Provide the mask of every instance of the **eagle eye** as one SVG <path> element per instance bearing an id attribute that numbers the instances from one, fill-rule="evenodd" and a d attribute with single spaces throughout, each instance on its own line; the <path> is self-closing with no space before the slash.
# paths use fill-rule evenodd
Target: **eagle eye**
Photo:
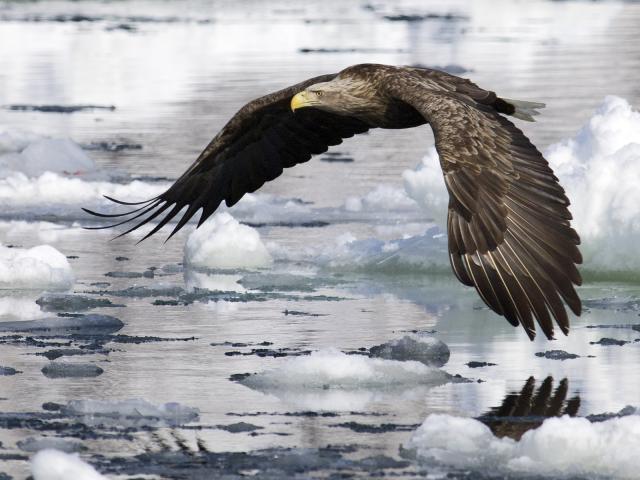
<path id="1" fill-rule="evenodd" d="M 314 93 L 315 93 L 317 97 L 321 97 L 322 96 L 324 92 L 320 91 L 314 91 Z"/>

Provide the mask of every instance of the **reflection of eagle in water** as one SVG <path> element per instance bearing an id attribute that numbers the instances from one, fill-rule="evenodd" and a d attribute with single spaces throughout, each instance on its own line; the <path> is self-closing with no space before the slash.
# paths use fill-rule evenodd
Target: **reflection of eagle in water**
<path id="1" fill-rule="evenodd" d="M 282 173 L 283 169 L 303 162 L 350 137 L 373 128 L 409 128 L 428 123 L 432 126 L 449 197 L 447 229 L 451 264 L 455 274 L 462 283 L 475 287 L 485 303 L 515 326 L 522 324 L 531 339 L 535 336 L 534 317 L 548 338 L 553 336 L 553 317 L 564 333 L 568 333 L 569 321 L 562 300 L 578 315 L 582 306 L 573 286 L 582 282 L 575 264 L 581 262 L 578 234 L 570 227 L 569 201 L 545 159 L 520 130 L 501 114 L 530 121 L 542 104 L 503 99 L 465 79 L 430 69 L 363 64 L 350 67 L 337 74 L 320 76 L 257 99 L 244 106 L 215 137 L 194 163 L 166 192 L 151 200 L 130 205 L 142 205 L 136 210 L 118 215 L 93 214 L 126 218 L 122 223 L 139 220 L 127 233 L 156 218 L 161 220 L 145 237 L 152 235 L 186 208 L 171 235 L 178 231 L 201 208 L 200 224 L 213 214 L 223 200 L 230 206 Z"/>

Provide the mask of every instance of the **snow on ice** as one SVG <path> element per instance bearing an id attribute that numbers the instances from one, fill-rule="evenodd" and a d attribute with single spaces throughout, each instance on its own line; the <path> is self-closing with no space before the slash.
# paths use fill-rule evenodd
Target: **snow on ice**
<path id="1" fill-rule="evenodd" d="M 184 263 L 191 267 L 203 269 L 249 269 L 267 267 L 272 264 L 272 258 L 256 230 L 246 225 L 242 225 L 228 213 L 224 212 L 213 216 L 200 227 L 189 235 L 184 248 Z"/>
<path id="2" fill-rule="evenodd" d="M 88 399 L 86 400 L 72 400 L 62 409 L 65 414 L 83 417 L 87 420 L 102 421 L 109 419 L 119 424 L 125 424 L 129 422 L 134 422 L 138 425 L 143 424 L 155 425 L 159 424 L 170 425 L 181 425 L 198 419 L 199 415 L 198 409 L 190 407 L 174 402 L 165 403 L 160 405 L 155 405 L 143 399 L 113 400 L 98 400 Z"/>
<path id="3" fill-rule="evenodd" d="M 640 416 L 632 415 L 593 423 L 584 418 L 571 417 L 549 418 L 538 428 L 525 433 L 518 442 L 508 437 L 497 438 L 486 425 L 474 419 L 432 413 L 414 433 L 406 447 L 424 462 L 434 462 L 467 470 L 495 471 L 512 476 L 517 473 L 526 476 L 532 474 L 560 478 L 607 478 L 626 479 L 637 478 L 637 464 L 636 453 L 640 447 Z"/>
<path id="4" fill-rule="evenodd" d="M 332 348 L 315 352 L 308 356 L 288 358 L 280 367 L 247 377 L 241 383 L 260 390 L 289 389 L 325 389 L 329 388 L 344 389 L 392 389 L 399 386 L 424 385 L 440 385 L 451 381 L 452 376 L 445 372 L 416 361 L 401 361 L 372 358 L 360 355 L 349 355 Z"/>
<path id="5" fill-rule="evenodd" d="M 38 452 L 31 460 L 31 469 L 34 480 L 107 480 L 107 477 L 100 474 L 90 465 L 81 460 L 78 455 L 65 453 L 54 449 L 45 449 Z"/>
<path id="6" fill-rule="evenodd" d="M 56 249 L 48 245 L 42 245 L 27 249 L 6 247 L 0 244 L 0 289 L 35 289 L 66 290 L 72 287 L 75 281 L 73 272 L 67 258 Z"/>

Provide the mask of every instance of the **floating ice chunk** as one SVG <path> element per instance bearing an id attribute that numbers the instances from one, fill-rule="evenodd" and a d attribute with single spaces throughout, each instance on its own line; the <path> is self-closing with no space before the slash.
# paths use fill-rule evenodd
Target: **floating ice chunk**
<path id="1" fill-rule="evenodd" d="M 54 211 L 53 206 L 73 206 L 75 212 L 81 204 L 95 209 L 112 211 L 120 207 L 104 200 L 103 196 L 128 199 L 128 201 L 145 200 L 158 195 L 167 189 L 168 184 L 164 182 L 149 183 L 136 180 L 125 184 L 120 184 L 103 181 L 89 181 L 78 178 L 72 178 L 52 172 L 46 172 L 34 178 L 30 178 L 21 172 L 15 172 L 0 181 L 0 205 L 13 211 L 22 212 L 25 208 L 40 205 L 47 208 L 47 212 Z M 87 219 L 87 214 L 82 217 Z"/>
<path id="2" fill-rule="evenodd" d="M 247 269 L 267 267 L 273 262 L 271 256 L 262 242 L 259 234 L 255 229 L 241 224 L 226 212 L 217 214 L 209 219 L 199 228 L 189 235 L 184 248 L 184 263 L 190 267 L 208 269 Z"/>
<path id="3" fill-rule="evenodd" d="M 0 133 L 0 176 L 6 176 L 13 172 L 20 172 L 29 177 L 36 177 L 45 172 L 53 172 L 67 174 L 80 174 L 95 171 L 95 163 L 76 143 L 67 138 L 57 139 L 51 139 L 27 132 L 9 130 Z"/>
<path id="4" fill-rule="evenodd" d="M 574 137 L 550 146 L 547 150 L 546 156 L 565 188 L 572 203 L 571 210 L 575 219 L 573 224 L 583 241 L 582 253 L 585 258 L 585 266 L 596 269 L 616 270 L 637 270 L 640 265 L 640 258 L 634 253 L 640 238 L 640 191 L 637 187 L 637 180 L 640 176 L 640 112 L 633 110 L 625 99 L 609 95 Z"/>
<path id="5" fill-rule="evenodd" d="M 111 316 L 96 314 L 90 314 L 66 317 L 54 317 L 23 321 L 14 321 L 0 322 L 0 331 L 27 332 L 39 332 L 57 334 L 61 332 L 69 332 L 86 334 L 97 333 L 103 334 L 118 331 L 124 326 L 123 322 L 117 318 Z"/>
<path id="6" fill-rule="evenodd" d="M 370 349 L 370 355 L 373 357 L 403 361 L 411 360 L 416 361 L 433 366 L 440 367 L 448 362 L 450 355 L 450 351 L 447 345 L 439 339 L 431 336 L 414 334 L 405 336 L 380 345 L 375 346 Z"/>
<path id="7" fill-rule="evenodd" d="M 46 312 L 78 312 L 96 308 L 113 307 L 123 307 L 124 305 L 118 304 L 114 304 L 107 298 L 98 297 L 98 298 L 72 294 L 64 294 L 58 293 L 56 294 L 45 294 L 36 300 L 36 304 Z"/>
<path id="8" fill-rule="evenodd" d="M 31 460 L 31 471 L 35 480 L 108 480 L 106 477 L 100 474 L 90 465 L 81 460 L 77 455 L 65 453 L 54 449 L 46 449 L 38 452 Z"/>
<path id="9" fill-rule="evenodd" d="M 37 289 L 66 290 L 72 287 L 75 281 L 73 272 L 66 257 L 56 249 L 48 245 L 41 245 L 29 249 L 15 248 L 10 248 L 0 245 L 0 289 Z"/>
<path id="10" fill-rule="evenodd" d="M 509 438 L 496 438 L 488 427 L 475 419 L 457 417 L 441 414 L 433 414 L 415 431 L 407 446 L 422 461 L 481 471 L 496 471 L 505 474 L 540 475 L 562 478 L 574 477 L 631 479 L 637 477 L 636 453 L 640 447 L 640 416 L 629 416 L 593 423 L 586 419 L 567 416 L 547 419 L 539 428 L 527 431 L 518 442 Z"/>
<path id="11" fill-rule="evenodd" d="M 452 381 L 453 377 L 444 371 L 413 361 L 400 362 L 400 361 L 371 358 L 359 355 L 348 355 L 332 348 L 315 352 L 308 356 L 293 357 L 286 360 L 280 367 L 244 378 L 241 382 L 245 385 L 259 390 L 298 389 L 393 389 L 399 386 L 429 385 L 434 386 Z"/>
<path id="12" fill-rule="evenodd" d="M 190 407 L 174 402 L 167 403 L 156 406 L 145 400 L 141 399 L 115 400 L 111 401 L 87 399 L 89 400 L 71 400 L 61 409 L 65 415 L 80 416 L 85 417 L 85 420 L 101 421 L 106 419 L 119 424 L 127 424 L 134 421 L 136 425 L 147 424 L 158 425 L 162 424 L 175 426 L 184 424 L 198 419 L 199 415 L 198 409 Z"/>
<path id="13" fill-rule="evenodd" d="M 70 363 L 63 362 L 57 361 L 59 362 L 52 362 L 41 369 L 42 373 L 48 378 L 90 378 L 100 376 L 104 371 L 103 369 L 94 364 Z"/>
<path id="14" fill-rule="evenodd" d="M 410 208 L 415 207 L 415 201 L 406 194 L 404 190 L 387 185 L 378 185 L 375 189 L 369 192 L 365 195 L 361 197 L 348 197 L 345 201 L 344 207 L 346 211 L 355 212 L 359 212 L 365 210 L 372 210 L 376 212 Z"/>

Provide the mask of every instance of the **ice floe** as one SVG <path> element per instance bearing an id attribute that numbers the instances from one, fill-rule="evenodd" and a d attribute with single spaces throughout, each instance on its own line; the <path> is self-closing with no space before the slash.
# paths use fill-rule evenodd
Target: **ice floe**
<path id="1" fill-rule="evenodd" d="M 365 357 L 361 355 L 349 355 L 332 348 L 316 351 L 312 355 L 289 358 L 280 367 L 247 377 L 242 380 L 242 384 L 261 390 L 288 389 L 369 389 L 391 389 L 401 386 L 426 385 L 439 385 L 449 382 L 454 377 L 443 371 L 415 361 L 399 361 Z"/>
<path id="2" fill-rule="evenodd" d="M 184 263 L 191 267 L 203 269 L 220 269 L 224 270 L 241 269 L 250 269 L 268 267 L 272 262 L 272 258 L 262 241 L 258 232 L 249 226 L 241 224 L 228 213 L 224 212 L 213 216 L 200 227 L 190 234 L 185 244 L 184 251 Z"/>
<path id="3" fill-rule="evenodd" d="M 66 257 L 56 249 L 48 245 L 42 245 L 27 249 L 19 248 L 11 248 L 0 245 L 0 289 L 39 289 L 66 290 L 72 287 L 75 281 L 73 272 Z"/>
<path id="4" fill-rule="evenodd" d="M 568 416 L 546 419 L 539 428 L 527 431 L 518 442 L 508 437 L 496 438 L 487 426 L 475 419 L 450 416 L 445 414 L 431 414 L 415 432 L 406 446 L 422 461 L 482 472 L 491 471 L 511 476 L 536 474 L 556 478 L 609 478 L 626 479 L 637 478 L 637 468 L 636 453 L 640 447 L 640 416 L 632 415 L 594 423 L 586 419 Z"/>
<path id="5" fill-rule="evenodd" d="M 77 315 L 57 317 L 51 317 L 32 320 L 10 321 L 0 322 L 0 331 L 25 332 L 37 332 L 41 335 L 67 333 L 77 333 L 88 334 L 95 333 L 104 334 L 120 330 L 125 324 L 117 318 L 110 316 L 98 314 L 88 314 L 86 315 Z"/>
<path id="6" fill-rule="evenodd" d="M 93 423 L 107 422 L 122 425 L 133 423 L 137 425 L 181 425 L 198 419 L 199 415 L 198 409 L 190 407 L 174 402 L 155 405 L 143 399 L 111 400 L 73 400 L 68 402 L 66 406 L 62 407 L 62 411 L 65 415 L 80 416 L 86 421 Z"/>
<path id="7" fill-rule="evenodd" d="M 103 198 L 104 195 L 135 200 L 142 200 L 156 196 L 167 188 L 166 182 L 149 183 L 135 180 L 125 184 L 108 181 L 111 177 L 106 172 L 98 170 L 94 162 L 79 145 L 67 138 L 48 138 L 36 133 L 0 128 L 0 205 L 6 214 L 32 217 L 49 213 L 62 214 L 76 218 L 80 217 L 79 205 L 95 208 L 100 207 L 110 209 L 115 208 Z"/>
<path id="8" fill-rule="evenodd" d="M 640 260 L 634 252 L 640 238 L 640 191 L 637 187 L 637 179 L 640 175 L 640 112 L 634 110 L 625 99 L 609 95 L 574 137 L 562 141 L 549 147 L 546 152 L 546 156 L 563 184 L 572 203 L 571 210 L 575 219 L 573 224 L 582 238 L 585 263 L 590 268 L 611 270 L 618 269 L 627 270 L 640 268 Z"/>
<path id="9" fill-rule="evenodd" d="M 62 452 L 54 449 L 45 449 L 38 452 L 31 460 L 31 470 L 34 480 L 107 480 L 107 478 L 99 473 L 90 465 L 81 460 L 79 456 Z"/>

